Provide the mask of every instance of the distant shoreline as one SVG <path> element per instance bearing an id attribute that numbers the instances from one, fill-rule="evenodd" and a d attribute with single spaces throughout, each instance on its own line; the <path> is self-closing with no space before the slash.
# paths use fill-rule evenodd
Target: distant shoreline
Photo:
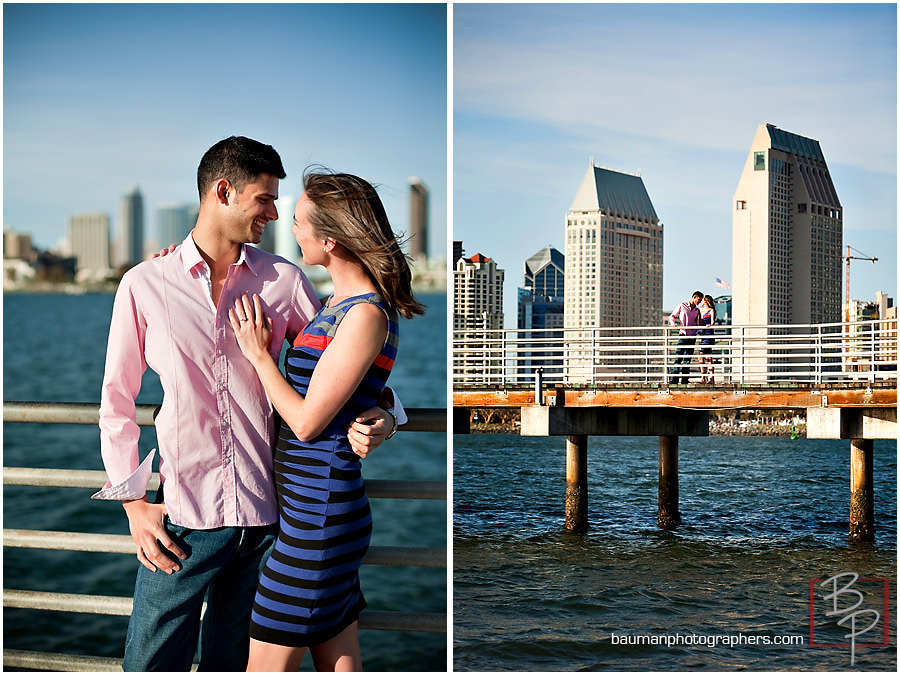
<path id="1" fill-rule="evenodd" d="M 765 424 L 741 426 L 720 424 L 709 427 L 709 436 L 769 437 L 791 437 L 791 426 Z M 490 424 L 480 423 L 471 423 L 470 434 L 519 434 L 518 424 L 502 423 L 494 423 Z M 796 425 L 796 432 L 799 437 L 806 437 L 806 424 Z"/>

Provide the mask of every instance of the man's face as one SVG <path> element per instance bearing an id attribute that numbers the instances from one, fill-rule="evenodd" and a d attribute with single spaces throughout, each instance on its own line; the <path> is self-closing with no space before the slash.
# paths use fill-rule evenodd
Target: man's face
<path id="1" fill-rule="evenodd" d="M 259 175 L 254 182 L 248 183 L 233 199 L 229 206 L 228 235 L 232 241 L 244 243 L 259 243 L 268 221 L 277 220 L 278 214 L 274 201 L 278 198 L 279 180 L 275 175 L 263 173 Z"/>
<path id="2" fill-rule="evenodd" d="M 692 296 L 691 305 L 692 307 L 696 307 L 698 305 L 702 302 L 702 297 L 700 296 Z"/>

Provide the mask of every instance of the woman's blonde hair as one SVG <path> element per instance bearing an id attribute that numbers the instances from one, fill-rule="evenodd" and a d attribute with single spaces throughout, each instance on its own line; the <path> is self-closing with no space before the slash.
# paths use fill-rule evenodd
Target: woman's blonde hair
<path id="1" fill-rule="evenodd" d="M 318 167 L 314 170 L 307 169 L 303 178 L 305 193 L 313 206 L 309 213 L 310 221 L 318 237 L 333 239 L 359 260 L 386 302 L 406 318 L 411 318 L 415 314 L 424 314 L 426 308 L 414 298 L 411 288 L 411 273 L 406 255 L 402 252 L 400 243 L 392 229 L 382 203 L 373 186 L 362 178 L 349 174 L 329 172 Z"/>

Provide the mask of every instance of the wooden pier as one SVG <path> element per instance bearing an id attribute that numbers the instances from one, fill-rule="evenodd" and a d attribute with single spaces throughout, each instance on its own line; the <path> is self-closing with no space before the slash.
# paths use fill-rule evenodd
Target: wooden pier
<path id="1" fill-rule="evenodd" d="M 566 528 L 575 532 L 586 532 L 588 520 L 587 452 L 589 436 L 657 436 L 659 440 L 659 487 L 657 521 L 659 528 L 674 529 L 682 522 L 678 509 L 678 445 L 680 436 L 708 436 L 711 410 L 782 409 L 806 410 L 808 438 L 849 439 L 851 448 L 850 540 L 856 542 L 873 541 L 875 536 L 873 479 L 872 475 L 874 439 L 896 439 L 896 381 L 844 382 L 832 385 L 782 383 L 771 385 L 714 387 L 697 384 L 658 387 L 613 384 L 584 387 L 541 387 L 459 386 L 453 391 L 454 433 L 468 433 L 469 409 L 495 407 L 520 408 L 522 436 L 564 436 L 566 440 Z"/>

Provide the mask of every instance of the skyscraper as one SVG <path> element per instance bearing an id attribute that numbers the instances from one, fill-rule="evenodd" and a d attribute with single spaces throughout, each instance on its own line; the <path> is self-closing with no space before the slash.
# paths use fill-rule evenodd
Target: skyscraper
<path id="1" fill-rule="evenodd" d="M 423 263 L 428 259 L 428 189 L 416 176 L 409 179 L 410 187 L 410 256 L 418 262 Z"/>
<path id="2" fill-rule="evenodd" d="M 565 328 L 659 325 L 662 311 L 663 230 L 641 177 L 596 166 L 592 160 L 566 217 L 565 274 Z"/>
<path id="3" fill-rule="evenodd" d="M 757 130 L 733 199 L 732 273 L 733 281 L 733 324 L 738 325 L 801 324 L 836 322 L 841 320 L 842 209 L 818 141 L 784 131 L 770 124 L 761 124 Z"/>
<path id="4" fill-rule="evenodd" d="M 104 213 L 86 213 L 69 217 L 68 232 L 70 254 L 77 259 L 77 268 L 79 276 L 98 277 L 104 276 L 110 272 L 110 237 L 109 216 Z"/>
<path id="5" fill-rule="evenodd" d="M 503 290 L 504 270 L 498 268 L 495 261 L 479 253 L 469 258 L 460 258 L 457 262 L 454 272 L 454 329 L 503 329 Z"/>
<path id="6" fill-rule="evenodd" d="M 196 222 L 196 217 L 192 218 L 193 206 L 188 204 L 165 204 L 158 207 L 157 212 L 157 228 L 160 247 L 166 247 L 171 244 L 181 244 L 193 228 Z"/>
<path id="7" fill-rule="evenodd" d="M 546 246 L 524 262 L 523 285 L 518 295 L 518 329 L 528 329 L 562 328 L 564 324 L 564 305 L 565 259 L 562 253 L 551 246 Z"/>
<path id="8" fill-rule="evenodd" d="M 143 260 L 144 230 L 143 226 L 144 220 L 143 200 L 139 188 L 136 186 L 123 196 L 120 206 L 120 216 L 114 264 L 118 267 L 120 265 L 133 265 Z"/>

